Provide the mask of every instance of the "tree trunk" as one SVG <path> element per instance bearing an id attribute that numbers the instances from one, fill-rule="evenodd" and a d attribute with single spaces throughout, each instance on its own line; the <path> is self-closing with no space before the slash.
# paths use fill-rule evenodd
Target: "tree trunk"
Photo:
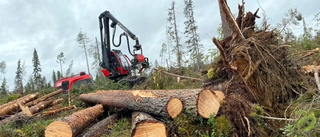
<path id="1" fill-rule="evenodd" d="M 41 111 L 42 110 L 50 106 L 55 102 L 58 102 L 62 99 L 57 99 L 59 100 L 50 100 L 41 102 L 38 104 L 30 108 L 29 109 L 32 115 L 33 114 L 34 114 Z M 0 121 L 0 126 L 4 125 L 10 122 L 12 122 L 23 119 L 27 119 L 30 118 L 21 112 L 19 113 L 18 113 L 12 116 L 7 118 Z"/>
<path id="2" fill-rule="evenodd" d="M 1 106 L 0 109 L 0 117 L 4 117 L 4 116 L 12 114 L 19 109 L 19 104 L 18 106 L 17 100 L 19 100 L 19 101 L 22 105 L 32 100 L 33 100 L 38 97 L 39 93 L 33 93 L 35 94 L 30 94 L 13 101 L 10 102 Z"/>
<path id="3" fill-rule="evenodd" d="M 108 91 L 100 90 L 95 93 L 103 94 L 101 93 L 110 94 L 117 94 L 132 93 L 133 95 L 140 96 L 146 96 L 158 98 L 176 98 L 182 101 L 183 105 L 185 111 L 184 112 L 194 116 L 200 115 L 203 118 L 210 118 L 211 113 L 212 114 L 217 114 L 218 111 L 221 103 L 218 103 L 224 99 L 224 94 L 220 91 L 215 91 L 211 92 L 210 90 L 194 89 L 179 89 L 175 90 L 106 90 Z M 141 111 L 143 110 L 131 109 L 137 111 Z M 152 114 L 158 115 L 160 114 L 153 113 Z M 172 113 L 176 112 L 178 111 L 172 111 Z M 95 102 L 90 102 L 93 103 L 97 103 Z M 81 100 L 81 95 L 80 98 Z M 145 112 L 147 111 L 142 111 Z M 150 113 L 152 112 L 147 112 Z M 175 114 L 178 115 L 180 114 Z"/>
<path id="4" fill-rule="evenodd" d="M 233 17 L 232 13 L 231 13 L 226 1 L 227 0 L 219 0 L 220 15 L 221 17 L 222 23 L 222 27 L 224 35 L 224 38 L 226 38 L 232 35 L 234 35 L 240 39 L 244 39 L 244 37 L 237 24 Z"/>
<path id="5" fill-rule="evenodd" d="M 58 109 L 56 109 L 48 111 L 41 113 L 45 116 L 46 116 L 58 113 L 64 111 L 72 109 L 75 109 L 77 107 L 74 105 L 66 107 L 65 107 Z"/>
<path id="6" fill-rule="evenodd" d="M 118 91 L 114 90 L 113 92 L 92 93 L 86 94 L 81 94 L 80 97 L 81 100 L 86 102 L 93 103 L 100 103 L 107 106 L 111 106 L 121 108 L 128 109 L 136 111 L 140 111 L 153 114 L 155 115 L 174 118 L 179 115 L 181 114 L 183 108 L 182 103 L 179 99 L 170 97 L 158 97 L 151 93 L 143 92 L 142 92 L 138 90 L 128 90 Z"/>
<path id="7" fill-rule="evenodd" d="M 102 120 L 95 124 L 91 127 L 82 132 L 80 135 L 77 136 L 81 137 L 98 137 L 103 134 L 107 132 L 109 128 L 109 126 L 112 126 L 120 117 L 125 111 L 121 111 L 108 117 Z"/>
<path id="8" fill-rule="evenodd" d="M 102 105 L 97 105 L 93 107 L 92 107 L 76 112 L 69 116 L 63 118 L 59 120 L 53 122 L 46 128 L 45 135 L 47 137 L 73 137 L 80 133 L 81 131 L 97 119 L 97 117 L 102 115 L 104 110 Z"/>
<path id="9" fill-rule="evenodd" d="M 60 89 L 59 90 L 52 92 L 37 99 L 26 104 L 24 105 L 28 107 L 33 106 L 39 103 L 40 102 L 44 101 L 45 100 L 58 94 L 62 92 L 64 90 Z"/>
<path id="10" fill-rule="evenodd" d="M 134 137 L 167 137 L 167 133 L 165 124 L 155 119 L 151 116 L 145 113 L 141 112 L 133 112 L 132 115 L 132 132 L 131 136 Z"/>

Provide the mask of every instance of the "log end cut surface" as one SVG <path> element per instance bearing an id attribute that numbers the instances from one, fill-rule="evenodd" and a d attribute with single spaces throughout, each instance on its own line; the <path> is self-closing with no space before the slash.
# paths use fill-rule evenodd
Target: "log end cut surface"
<path id="1" fill-rule="evenodd" d="M 167 108 L 168 113 L 172 119 L 173 118 L 174 118 L 181 114 L 183 109 L 183 105 L 181 101 L 180 100 L 176 98 L 172 98 L 168 103 Z"/>
<path id="2" fill-rule="evenodd" d="M 202 118 L 210 118 L 210 115 L 214 114 L 216 115 L 220 107 L 219 99 L 209 90 L 204 90 L 199 94 L 197 103 L 198 113 Z"/>
<path id="3" fill-rule="evenodd" d="M 58 121 L 54 121 L 54 122 L 50 124 L 47 128 L 45 132 L 45 136 L 48 137 L 72 137 L 73 135 L 72 130 L 68 123 L 66 122 Z"/>
<path id="4" fill-rule="evenodd" d="M 136 127 L 134 132 L 133 137 L 167 137 L 166 128 L 164 124 L 159 122 L 151 122 L 143 121 L 145 122 L 140 122 Z"/>

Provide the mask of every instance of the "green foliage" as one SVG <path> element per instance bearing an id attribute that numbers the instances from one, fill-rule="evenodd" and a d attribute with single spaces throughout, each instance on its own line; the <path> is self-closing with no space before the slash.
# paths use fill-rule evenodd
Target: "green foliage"
<path id="1" fill-rule="evenodd" d="M 5 61 L 1 61 L 3 62 L 0 62 L 0 73 L 5 73 L 6 66 L 6 62 Z"/>
<path id="2" fill-rule="evenodd" d="M 14 81 L 16 82 L 14 82 L 15 86 L 15 92 L 20 94 L 23 95 L 23 82 L 22 84 L 23 77 L 23 73 L 20 60 L 19 58 L 16 74 Z"/>
<path id="3" fill-rule="evenodd" d="M 127 137 L 131 135 L 131 119 L 129 118 L 123 118 L 121 119 L 112 126 L 107 127 L 110 129 L 107 133 L 107 134 L 102 135 L 102 137 Z"/>
<path id="4" fill-rule="evenodd" d="M 41 73 L 40 62 L 36 49 L 34 49 L 32 63 L 33 61 L 33 77 L 35 90 L 41 90 L 41 85 L 42 77 L 40 73 Z"/>
<path id="5" fill-rule="evenodd" d="M 0 105 L 3 104 L 4 104 L 17 99 L 22 96 L 19 94 L 10 94 L 8 95 L 0 95 Z"/>
<path id="6" fill-rule="evenodd" d="M 7 87 L 6 83 L 7 84 L 6 78 L 4 76 L 2 83 L 0 87 L 0 94 L 2 95 L 6 95 L 8 91 Z"/>

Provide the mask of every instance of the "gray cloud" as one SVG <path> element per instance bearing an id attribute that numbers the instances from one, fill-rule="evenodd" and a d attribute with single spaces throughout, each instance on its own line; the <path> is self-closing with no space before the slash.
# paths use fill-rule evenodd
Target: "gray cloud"
<path id="1" fill-rule="evenodd" d="M 96 36 L 99 40 L 98 17 L 101 12 L 108 10 L 128 28 L 138 36 L 143 47 L 145 56 L 149 57 L 152 62 L 159 57 L 159 51 L 166 38 L 165 31 L 166 26 L 167 10 L 171 4 L 171 0 L 160 0 L 156 1 L 148 0 L 128 0 L 124 1 L 104 0 L 79 1 L 73 0 L 68 1 L 62 0 L 49 0 L 45 1 L 39 0 L 0 0 L 0 15 L 1 19 L 0 24 L 0 61 L 7 61 L 7 72 L 5 75 L 9 83 L 10 89 L 14 88 L 13 84 L 18 58 L 26 62 L 26 66 L 27 74 L 25 79 L 27 80 L 32 71 L 32 57 L 33 49 L 36 48 L 40 59 L 42 70 L 42 75 L 46 76 L 47 80 L 51 80 L 52 70 L 60 70 L 59 65 L 56 61 L 56 57 L 60 52 L 64 52 L 67 60 L 63 67 L 65 71 L 72 59 L 74 61 L 73 72 L 77 73 L 81 71 L 86 71 L 85 57 L 76 43 L 75 39 L 81 28 L 93 41 Z M 211 41 L 212 37 L 217 36 L 216 30 L 220 23 L 219 10 L 217 1 L 205 0 L 194 1 L 194 7 L 195 18 L 199 27 L 198 32 L 205 50 L 215 47 Z M 268 22 L 275 26 L 290 8 L 296 8 L 305 16 L 308 21 L 312 19 L 314 14 L 319 12 L 317 6 L 320 2 L 313 0 L 306 2 L 296 1 L 287 1 L 271 0 L 265 1 L 259 0 L 261 6 L 265 11 L 268 18 Z M 183 37 L 184 20 L 183 9 L 184 3 L 181 1 L 176 1 L 177 7 L 178 26 L 181 32 L 180 36 Z M 257 0 L 246 0 L 246 11 L 255 11 L 259 6 Z M 229 1 L 229 6 L 235 15 L 237 11 L 237 5 L 241 0 Z M 128 54 L 127 48 L 124 44 L 120 49 L 124 52 Z M 260 15 L 262 18 L 262 10 L 260 10 Z"/>

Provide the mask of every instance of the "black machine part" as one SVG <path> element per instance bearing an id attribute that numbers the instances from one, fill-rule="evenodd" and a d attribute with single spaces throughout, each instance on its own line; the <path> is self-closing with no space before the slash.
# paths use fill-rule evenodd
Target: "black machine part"
<path id="1" fill-rule="evenodd" d="M 126 37 L 128 49 L 130 54 L 135 57 L 138 55 L 142 55 L 142 51 L 141 46 L 138 39 L 135 34 L 134 34 L 116 19 L 109 11 L 104 11 L 106 12 L 101 13 L 99 17 L 100 36 L 101 40 L 102 52 L 102 62 L 100 63 L 101 67 L 107 69 L 110 73 L 110 78 L 111 78 L 118 74 L 116 71 L 117 69 L 115 65 L 113 65 L 111 51 L 110 44 L 111 46 L 110 37 L 110 27 L 113 28 L 113 32 L 112 41 L 113 46 L 118 47 L 121 45 L 121 39 L 124 35 Z M 117 25 L 118 26 L 124 31 L 119 37 L 119 44 L 115 44 L 114 39 Z M 129 37 L 134 40 L 135 40 L 135 44 L 133 47 L 133 53 L 131 52 L 129 44 L 129 40 L 128 37 Z M 149 66 L 148 58 L 145 58 L 145 62 L 141 62 L 143 68 L 148 68 Z M 135 63 L 138 61 L 131 61 L 131 69 L 137 69 L 137 65 L 140 63 Z M 141 54 L 136 54 L 135 52 L 140 50 Z M 112 21 L 110 25 L 110 20 Z M 135 60 L 136 58 L 132 59 Z"/>

